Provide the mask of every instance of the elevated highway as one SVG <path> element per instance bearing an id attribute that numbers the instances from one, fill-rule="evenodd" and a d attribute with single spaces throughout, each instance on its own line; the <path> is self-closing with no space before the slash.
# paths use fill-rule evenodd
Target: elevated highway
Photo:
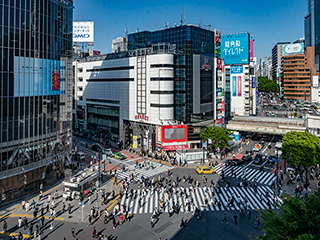
<path id="1" fill-rule="evenodd" d="M 289 118 L 281 118 L 267 117 L 245 116 L 236 116 L 231 119 L 226 126 L 229 129 L 238 131 L 257 132 L 275 134 L 280 135 L 284 135 L 288 132 L 293 131 L 303 132 L 307 131 L 307 120 L 298 118 L 293 119 Z"/>

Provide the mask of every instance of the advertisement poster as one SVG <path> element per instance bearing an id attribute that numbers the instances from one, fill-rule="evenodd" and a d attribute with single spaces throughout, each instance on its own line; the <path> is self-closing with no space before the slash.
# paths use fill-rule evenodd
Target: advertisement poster
<path id="1" fill-rule="evenodd" d="M 14 97 L 21 97 L 49 95 L 57 95 L 65 93 L 65 62 L 63 61 L 48 59 L 43 59 L 28 57 L 24 57 L 14 56 Z"/>
<path id="2" fill-rule="evenodd" d="M 250 34 L 248 33 L 237 33 L 235 34 L 221 35 L 221 58 L 223 58 L 226 65 L 231 64 L 245 64 L 249 63 L 249 51 L 250 53 L 249 44 Z"/>
<path id="3" fill-rule="evenodd" d="M 256 77 L 252 77 L 252 88 L 255 88 Z"/>
<path id="4" fill-rule="evenodd" d="M 94 42 L 94 22 L 73 22 L 73 42 Z"/>
<path id="5" fill-rule="evenodd" d="M 158 126 L 157 129 L 157 142 L 161 143 L 162 141 L 162 131 L 161 126 Z"/>
<path id="6" fill-rule="evenodd" d="M 133 135 L 132 138 L 132 147 L 135 148 L 136 148 L 136 136 Z"/>
<path id="7" fill-rule="evenodd" d="M 304 51 L 304 44 L 302 43 L 295 43 L 297 44 L 292 44 L 284 45 L 283 48 L 283 54 L 287 55 L 288 54 L 292 54 L 303 53 Z"/>
<path id="8" fill-rule="evenodd" d="M 231 74 L 231 87 L 232 97 L 242 97 L 242 89 L 243 79 L 243 75 L 242 73 L 240 74 Z"/>
<path id="9" fill-rule="evenodd" d="M 250 40 L 250 62 L 253 61 L 253 40 Z"/>
<path id="10" fill-rule="evenodd" d="M 237 97 L 241 97 L 242 95 L 242 76 L 237 76 Z"/>

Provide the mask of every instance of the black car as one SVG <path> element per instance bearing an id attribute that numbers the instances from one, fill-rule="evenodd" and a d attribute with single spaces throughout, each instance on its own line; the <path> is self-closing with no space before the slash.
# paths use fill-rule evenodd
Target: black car
<path id="1" fill-rule="evenodd" d="M 252 161 L 252 157 L 251 154 L 245 154 L 242 158 L 243 161 L 246 162 Z"/>
<path id="2" fill-rule="evenodd" d="M 263 139 L 262 138 L 259 142 L 260 146 L 261 145 L 265 144 L 265 140 Z"/>
<path id="3" fill-rule="evenodd" d="M 103 149 L 102 148 L 98 143 L 96 143 L 92 145 L 92 150 L 96 151 L 97 152 L 98 152 Z"/>
<path id="4" fill-rule="evenodd" d="M 260 164 L 262 162 L 263 158 L 261 153 L 257 153 L 253 161 L 254 164 Z"/>
<path id="5" fill-rule="evenodd" d="M 252 156 L 253 155 L 253 151 L 251 150 L 247 150 L 245 154 L 248 155 Z"/>
<path id="6" fill-rule="evenodd" d="M 243 160 L 237 159 L 232 159 L 232 165 L 237 166 L 238 166 L 244 163 Z"/>
<path id="7" fill-rule="evenodd" d="M 275 161 L 276 157 L 273 155 L 269 155 L 268 160 L 269 163 L 273 163 Z"/>

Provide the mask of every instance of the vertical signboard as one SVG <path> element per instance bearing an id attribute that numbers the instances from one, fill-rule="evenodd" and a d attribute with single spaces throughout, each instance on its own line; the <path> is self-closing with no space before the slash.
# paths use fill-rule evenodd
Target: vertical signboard
<path id="1" fill-rule="evenodd" d="M 250 34 L 248 33 L 239 33 L 235 34 L 221 35 L 221 58 L 223 58 L 225 64 L 248 64 L 250 59 L 249 58 L 249 44 Z"/>
<path id="2" fill-rule="evenodd" d="M 252 88 L 255 88 L 256 77 L 252 77 Z"/>
<path id="3" fill-rule="evenodd" d="M 232 97 L 242 97 L 242 90 L 243 72 L 243 66 L 241 65 L 233 65 L 230 67 L 231 73 L 231 80 L 232 82 L 231 87 Z"/>
<path id="4" fill-rule="evenodd" d="M 220 31 L 216 29 L 214 30 L 215 40 L 215 58 L 220 58 L 221 56 L 221 31 Z"/>
<path id="5" fill-rule="evenodd" d="M 157 129 L 157 142 L 160 143 L 162 142 L 162 131 L 161 126 L 158 126 Z"/>
<path id="6" fill-rule="evenodd" d="M 250 62 L 253 61 L 253 40 L 250 40 Z"/>

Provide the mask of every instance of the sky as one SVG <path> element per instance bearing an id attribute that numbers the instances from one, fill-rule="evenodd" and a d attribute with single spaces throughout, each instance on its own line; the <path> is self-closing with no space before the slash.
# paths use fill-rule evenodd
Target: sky
<path id="1" fill-rule="evenodd" d="M 237 0 L 223 0 L 207 1 L 187 0 L 183 1 L 161 0 L 154 1 L 138 0 L 124 0 L 120 1 L 108 0 L 74 0 L 74 21 L 90 20 L 95 22 L 94 48 L 104 54 L 111 52 L 112 40 L 121 36 L 125 36 L 125 27 L 127 23 L 128 33 L 139 31 L 147 30 L 151 31 L 163 28 L 165 22 L 168 22 L 170 27 L 180 22 L 180 15 L 184 16 L 184 4 L 186 7 L 186 24 L 191 24 L 198 25 L 202 22 L 202 26 L 206 26 L 211 25 L 211 29 L 215 28 L 221 30 L 222 34 L 245 32 L 249 31 L 253 35 L 254 43 L 254 56 L 258 59 L 267 56 L 271 56 L 271 51 L 274 45 L 278 42 L 292 42 L 304 36 L 304 18 L 307 14 L 307 0 Z"/>

